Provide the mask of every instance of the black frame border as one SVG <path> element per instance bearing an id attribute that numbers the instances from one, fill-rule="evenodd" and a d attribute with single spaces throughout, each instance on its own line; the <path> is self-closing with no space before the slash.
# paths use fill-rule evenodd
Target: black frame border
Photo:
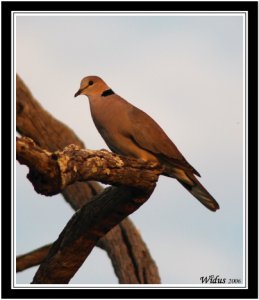
<path id="1" fill-rule="evenodd" d="M 129 288 L 125 289 L 115 288 L 79 288 L 69 287 L 65 289 L 65 294 L 61 292 L 59 288 L 48 289 L 43 287 L 31 288 L 12 288 L 11 271 L 11 198 L 12 191 L 11 187 L 12 169 L 7 177 L 6 168 L 2 174 L 2 246 L 2 289 L 1 293 L 3 298 L 34 298 L 55 298 L 59 299 L 81 298 L 132 299 L 137 298 L 150 299 L 191 298 L 258 298 L 258 225 L 258 203 L 258 192 L 257 188 L 258 180 L 258 130 L 256 124 L 258 124 L 258 1 L 230 2 L 149 2 L 119 2 L 115 1 L 107 2 L 96 2 L 92 1 L 86 2 L 35 2 L 13 2 L 1 1 L 2 12 L 2 57 L 2 145 L 2 162 L 7 160 L 11 163 L 11 155 L 15 149 L 8 149 L 9 144 L 11 148 L 11 141 L 12 135 L 10 123 L 11 119 L 11 101 L 6 99 L 11 99 L 12 84 L 11 61 L 11 32 L 12 28 L 11 19 L 12 12 L 35 11 L 105 11 L 104 7 L 109 11 L 154 11 L 190 11 L 194 12 L 211 11 L 234 11 L 239 12 L 248 11 L 248 117 L 248 198 L 250 202 L 248 208 L 248 289 L 234 288 L 196 288 L 180 289 L 162 287 L 157 289 L 147 289 Z M 10 193 L 10 200 L 5 198 Z"/>

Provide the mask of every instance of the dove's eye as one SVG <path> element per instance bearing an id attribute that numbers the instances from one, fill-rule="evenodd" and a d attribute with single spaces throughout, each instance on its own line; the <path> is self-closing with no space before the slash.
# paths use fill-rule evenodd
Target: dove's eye
<path id="1" fill-rule="evenodd" d="M 89 81 L 89 85 L 93 85 L 93 81 L 91 81 L 93 80 Z"/>

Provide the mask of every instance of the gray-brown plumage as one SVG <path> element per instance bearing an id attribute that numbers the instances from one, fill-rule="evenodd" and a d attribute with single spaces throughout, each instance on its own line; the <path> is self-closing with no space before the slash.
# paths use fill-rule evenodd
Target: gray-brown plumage
<path id="1" fill-rule="evenodd" d="M 96 127 L 110 149 L 114 152 L 125 156 L 129 156 L 142 159 L 148 161 L 159 161 L 165 169 L 165 174 L 170 177 L 176 178 L 186 189 L 204 205 L 212 211 L 215 211 L 220 208 L 217 202 L 201 184 L 195 176 L 201 175 L 189 164 L 175 145 L 169 138 L 159 125 L 149 116 L 144 112 L 131 104 L 113 92 L 105 82 L 100 78 L 96 76 L 89 76 L 82 79 L 80 89 L 76 92 L 75 97 L 79 95 L 85 95 L 89 98 L 90 104 L 91 114 Z"/>

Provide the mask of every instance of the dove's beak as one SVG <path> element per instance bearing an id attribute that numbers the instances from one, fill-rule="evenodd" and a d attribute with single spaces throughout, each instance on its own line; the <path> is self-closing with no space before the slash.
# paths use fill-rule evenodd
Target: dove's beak
<path id="1" fill-rule="evenodd" d="M 76 97 L 81 94 L 82 90 L 80 89 L 75 93 L 74 97 Z"/>

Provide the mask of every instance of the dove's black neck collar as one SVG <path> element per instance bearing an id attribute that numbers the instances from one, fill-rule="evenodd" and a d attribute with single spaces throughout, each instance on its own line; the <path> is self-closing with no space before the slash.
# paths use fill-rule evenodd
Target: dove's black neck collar
<path id="1" fill-rule="evenodd" d="M 109 90 L 106 90 L 100 95 L 104 97 L 114 94 L 113 90 L 111 89 L 107 89 Z"/>

